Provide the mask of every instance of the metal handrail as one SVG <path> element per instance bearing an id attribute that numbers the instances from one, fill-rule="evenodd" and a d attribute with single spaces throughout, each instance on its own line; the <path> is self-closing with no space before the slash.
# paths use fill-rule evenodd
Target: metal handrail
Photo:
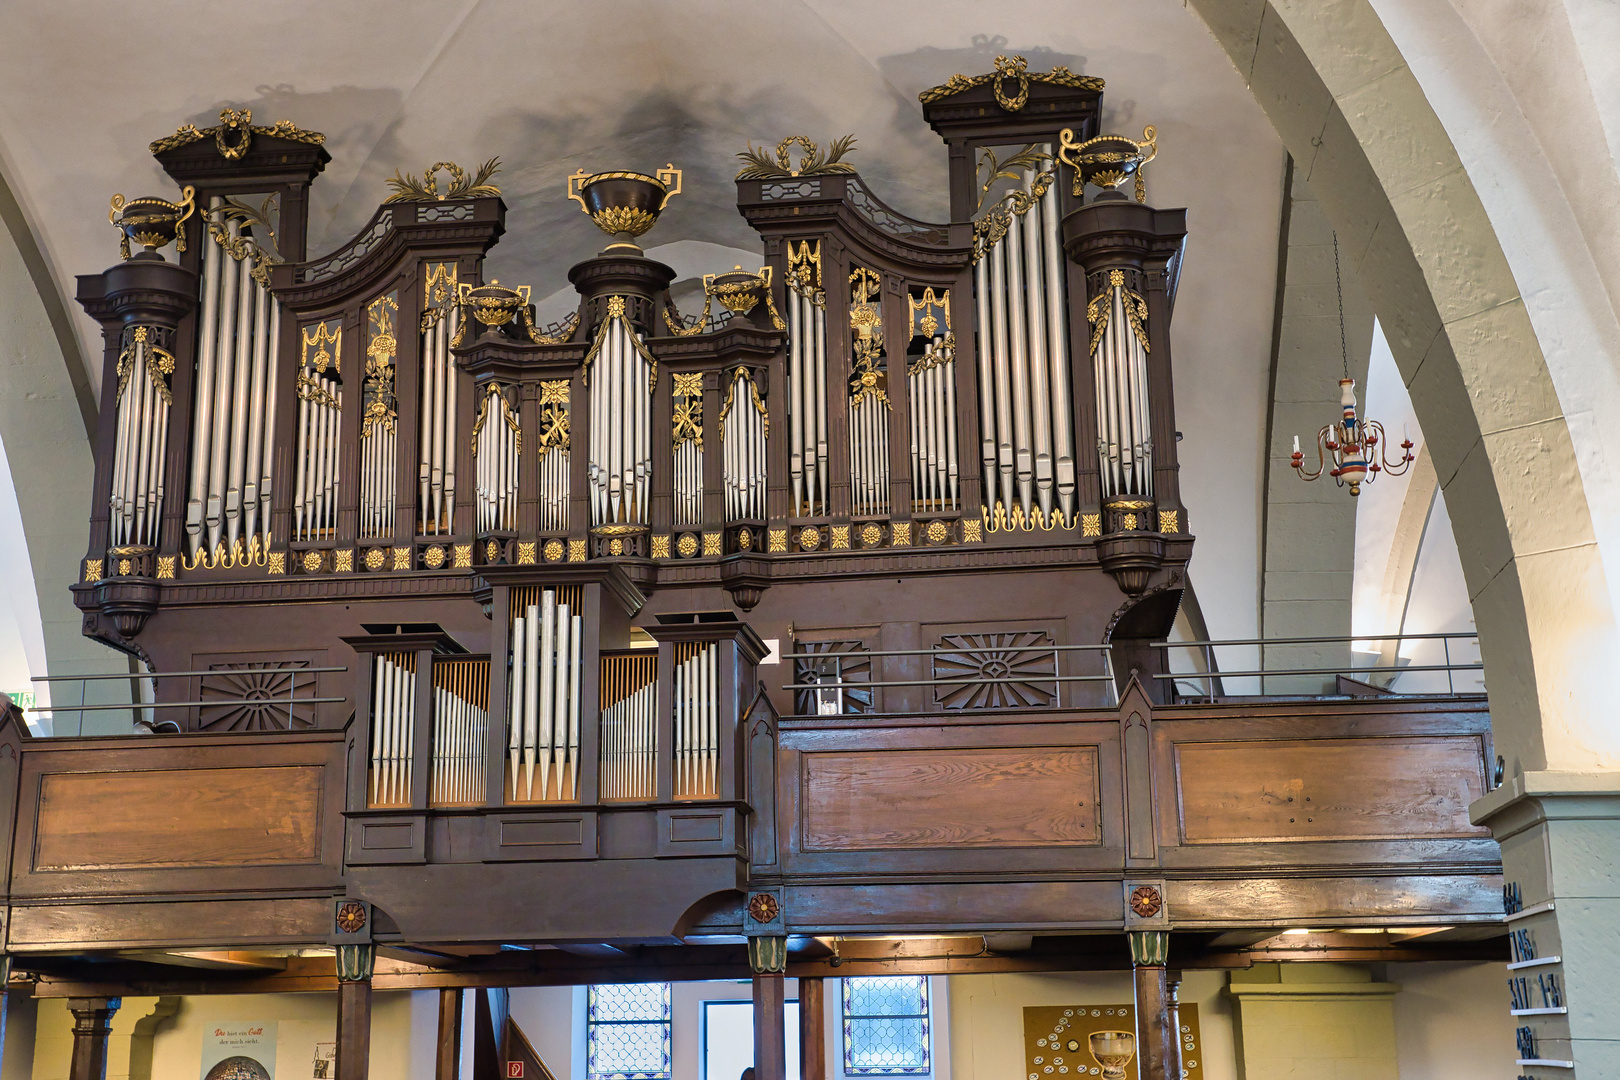
<path id="1" fill-rule="evenodd" d="M 235 668 L 200 671 L 144 672 L 121 674 L 98 674 L 75 676 L 33 677 L 31 682 L 67 682 L 72 681 L 149 679 L 219 675 L 270 674 L 292 673 L 299 674 L 337 673 L 348 671 L 347 667 L 310 667 L 304 668 L 266 667 L 262 668 Z"/>
<path id="2" fill-rule="evenodd" d="M 1449 651 L 1453 640 L 1465 640 L 1477 645 L 1477 631 L 1416 634 L 1356 634 L 1306 637 L 1152 642 L 1151 647 L 1158 649 L 1189 649 L 1203 653 L 1205 672 L 1175 672 L 1152 675 L 1155 680 L 1203 682 L 1208 693 L 1214 694 L 1215 681 L 1230 678 L 1260 678 L 1261 691 L 1264 695 L 1266 678 L 1332 675 L 1354 677 L 1383 672 L 1397 676 L 1417 672 L 1446 672 L 1449 695 L 1457 694 L 1454 676 L 1458 671 L 1484 671 L 1484 662 L 1453 662 Z M 1357 642 L 1399 644 L 1409 641 L 1437 641 L 1442 642 L 1445 663 L 1441 664 L 1397 666 L 1373 664 L 1364 666 L 1352 665 L 1328 668 L 1267 668 L 1265 647 L 1325 644 L 1354 646 Z M 1214 650 L 1221 647 L 1248 647 L 1261 646 L 1261 666 L 1258 670 L 1222 671 L 1217 669 Z"/>
<path id="3" fill-rule="evenodd" d="M 243 698 L 231 699 L 225 698 L 202 701 L 176 702 L 135 702 L 120 704 L 45 706 L 30 707 L 27 711 L 31 712 L 141 710 L 155 709 L 227 706 L 283 701 L 279 696 L 275 698 Z M 294 704 L 315 704 L 344 702 L 349 699 L 342 697 L 288 699 Z"/>
<path id="4" fill-rule="evenodd" d="M 163 702 L 132 701 L 127 703 L 63 705 L 56 704 L 28 706 L 25 711 L 31 713 L 83 712 L 94 711 L 124 711 L 141 712 L 160 709 L 218 707 L 286 702 L 291 716 L 291 709 L 297 705 L 346 703 L 347 697 L 315 697 L 297 698 L 298 676 L 346 672 L 348 667 L 268 667 L 162 672 L 138 672 L 123 674 L 95 674 L 76 676 L 32 677 L 31 681 L 37 683 L 59 683 L 110 680 L 155 680 L 164 678 L 253 675 L 264 674 L 289 675 L 287 696 L 221 698 L 193 701 Z M 137 718 L 136 723 L 149 723 Z"/>
<path id="5" fill-rule="evenodd" d="M 1054 692 L 1061 683 L 1106 683 L 1113 689 L 1113 703 L 1118 704 L 1118 685 L 1113 671 L 1111 646 L 1106 644 L 1034 645 L 938 646 L 928 649 L 831 652 L 790 652 L 782 654 L 785 661 L 832 662 L 835 668 L 827 681 L 804 683 L 794 681 L 780 686 L 785 691 L 816 691 L 838 689 L 861 691 L 885 688 L 982 686 L 1016 684 L 1053 684 Z M 915 679 L 875 679 L 844 675 L 844 663 L 855 661 L 862 663 L 892 657 L 935 657 L 972 656 L 986 654 L 1037 654 L 1053 656 L 1053 673 L 1032 673 L 1002 677 L 971 677 Z M 1059 653 L 1096 653 L 1102 656 L 1106 672 L 1098 675 L 1061 675 L 1055 670 Z"/>
<path id="6" fill-rule="evenodd" d="M 1355 634 L 1314 637 L 1213 640 L 1205 640 L 1178 642 L 1165 641 L 1151 643 L 1150 648 L 1178 648 L 1214 646 L 1271 645 L 1354 642 L 1361 641 L 1393 641 L 1474 638 L 1478 636 L 1477 631 L 1443 633 L 1374 635 L 1376 634 Z"/>

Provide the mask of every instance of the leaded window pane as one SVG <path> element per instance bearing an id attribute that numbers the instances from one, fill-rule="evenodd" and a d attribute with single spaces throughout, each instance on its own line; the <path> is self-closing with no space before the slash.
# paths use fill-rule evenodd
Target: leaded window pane
<path id="1" fill-rule="evenodd" d="M 845 1074 L 850 1075 L 916 1075 L 929 1073 L 929 1012 L 926 976 L 891 976 L 843 979 Z"/>
<path id="2" fill-rule="evenodd" d="M 587 1028 L 588 1073 L 595 1080 L 664 1080 L 671 1075 L 671 1029 L 670 986 L 666 983 L 593 985 L 588 990 Z"/>

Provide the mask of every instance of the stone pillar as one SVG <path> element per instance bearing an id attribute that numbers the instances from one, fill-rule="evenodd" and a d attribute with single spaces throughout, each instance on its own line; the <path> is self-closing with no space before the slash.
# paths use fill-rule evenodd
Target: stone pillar
<path id="1" fill-rule="evenodd" d="M 1620 916 L 1620 773 L 1531 771 L 1514 776 L 1470 806 L 1472 821 L 1489 827 L 1501 846 L 1506 891 L 1505 916 L 1511 939 L 1511 961 L 1526 965 L 1507 972 L 1514 986 L 1504 1002 L 1503 1022 L 1513 1027 L 1518 1045 L 1518 1074 L 1587 1078 L 1620 1076 L 1620 1050 L 1613 1005 L 1620 990 L 1620 952 L 1615 933 Z M 1509 1017 L 1508 1005 L 1522 1011 Z"/>
<path id="2" fill-rule="evenodd" d="M 375 955 L 375 945 L 341 945 L 337 947 L 336 967 L 339 984 L 339 1003 L 336 1056 L 336 1080 L 367 1080 L 369 1072 L 369 1054 L 371 1029 L 372 977 Z"/>
<path id="3" fill-rule="evenodd" d="M 801 1067 L 801 1080 L 828 1080 L 825 1040 L 824 980 L 819 977 L 800 977 L 799 984 Z"/>
<path id="4" fill-rule="evenodd" d="M 748 938 L 749 959 L 753 970 L 754 1068 L 754 1080 L 786 1080 L 785 1021 L 785 973 L 787 949 L 787 938 L 774 936 Z"/>
<path id="5" fill-rule="evenodd" d="M 461 1031 L 463 1019 L 463 992 L 460 988 L 452 989 L 440 989 L 435 1080 L 458 1080 L 461 1054 Z"/>
<path id="6" fill-rule="evenodd" d="M 1166 969 L 1169 941 L 1169 931 L 1142 931 L 1129 933 L 1133 964 L 1137 1046 L 1138 1076 L 1143 1080 L 1181 1080 L 1180 1043 L 1174 993 Z"/>
<path id="7" fill-rule="evenodd" d="M 1399 985 L 1373 982 L 1368 968 L 1330 963 L 1261 964 L 1231 973 L 1228 991 L 1235 1003 L 1235 1028 L 1240 1080 L 1292 1080 L 1297 1077 L 1355 1076 L 1359 1080 L 1399 1080 L 1393 1001 Z"/>
<path id="8" fill-rule="evenodd" d="M 69 998 L 68 1007 L 74 1017 L 74 1037 L 70 1070 L 70 1080 L 106 1080 L 108 1049 L 108 1037 L 111 1031 L 111 1019 L 121 1006 L 121 998 Z"/>

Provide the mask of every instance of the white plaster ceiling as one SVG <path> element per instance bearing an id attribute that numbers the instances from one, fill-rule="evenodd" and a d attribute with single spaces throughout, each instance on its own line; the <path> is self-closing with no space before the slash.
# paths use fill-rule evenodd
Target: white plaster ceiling
<path id="1" fill-rule="evenodd" d="M 1204 25 L 1177 0 L 1029 0 L 1025 3 L 689 0 L 601 0 L 537 3 L 514 0 L 283 0 L 270 4 L 153 0 L 136 9 L 106 0 L 10 5 L 0 45 L 0 161 L 68 298 L 74 274 L 99 271 L 116 258 L 115 234 L 106 221 L 108 196 L 172 192 L 146 147 L 182 123 L 213 124 L 222 105 L 249 106 L 260 124 L 283 119 L 326 133 L 333 160 L 313 190 L 311 255 L 336 248 L 370 217 L 396 168 L 417 173 L 437 159 L 472 165 L 499 154 L 509 232 L 492 253 L 490 274 L 546 297 L 566 286 L 566 268 L 600 248 L 602 237 L 562 192 L 575 168 L 651 170 L 671 160 L 686 171 L 685 189 L 644 244 L 682 254 L 681 273 L 729 269 L 734 257 L 703 268 L 702 253 L 759 248 L 734 206 L 735 152 L 799 132 L 821 141 L 850 132 L 860 139 L 852 159 L 880 198 L 919 218 L 943 219 L 946 203 L 944 144 L 923 124 L 916 93 L 955 74 L 988 72 L 997 53 L 1021 53 L 1040 71 L 1057 64 L 1106 79 L 1104 128 L 1138 136 L 1144 123 L 1158 125 L 1160 157 L 1148 171 L 1150 202 L 1187 207 L 1191 233 L 1173 330 L 1183 492 L 1199 542 L 1192 573 L 1214 636 L 1251 636 L 1255 631 L 1264 423 L 1284 149 L 1260 109 Z M 82 315 L 76 325 L 85 353 L 99 366 L 99 333 Z"/>

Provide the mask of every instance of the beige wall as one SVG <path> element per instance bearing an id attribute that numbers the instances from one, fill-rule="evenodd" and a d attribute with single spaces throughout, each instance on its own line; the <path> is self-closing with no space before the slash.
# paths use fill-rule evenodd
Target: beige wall
<path id="1" fill-rule="evenodd" d="M 1518 1073 L 1506 982 L 1508 975 L 1504 964 L 1494 963 L 1388 964 L 1387 978 L 1403 988 L 1395 999 L 1395 1034 L 1402 1080 L 1512 1080 Z"/>
<path id="2" fill-rule="evenodd" d="M 1022 1080 L 1024 1059 L 1023 1008 L 1033 1006 L 1130 1003 L 1134 998 L 1130 972 L 1100 972 L 1096 973 L 1018 974 L 953 976 L 949 979 L 951 1063 L 954 1080 Z M 1237 1080 L 1230 1000 L 1221 993 L 1227 979 L 1222 971 L 1190 971 L 1185 973 L 1179 1000 L 1198 1004 L 1205 1080 Z"/>

